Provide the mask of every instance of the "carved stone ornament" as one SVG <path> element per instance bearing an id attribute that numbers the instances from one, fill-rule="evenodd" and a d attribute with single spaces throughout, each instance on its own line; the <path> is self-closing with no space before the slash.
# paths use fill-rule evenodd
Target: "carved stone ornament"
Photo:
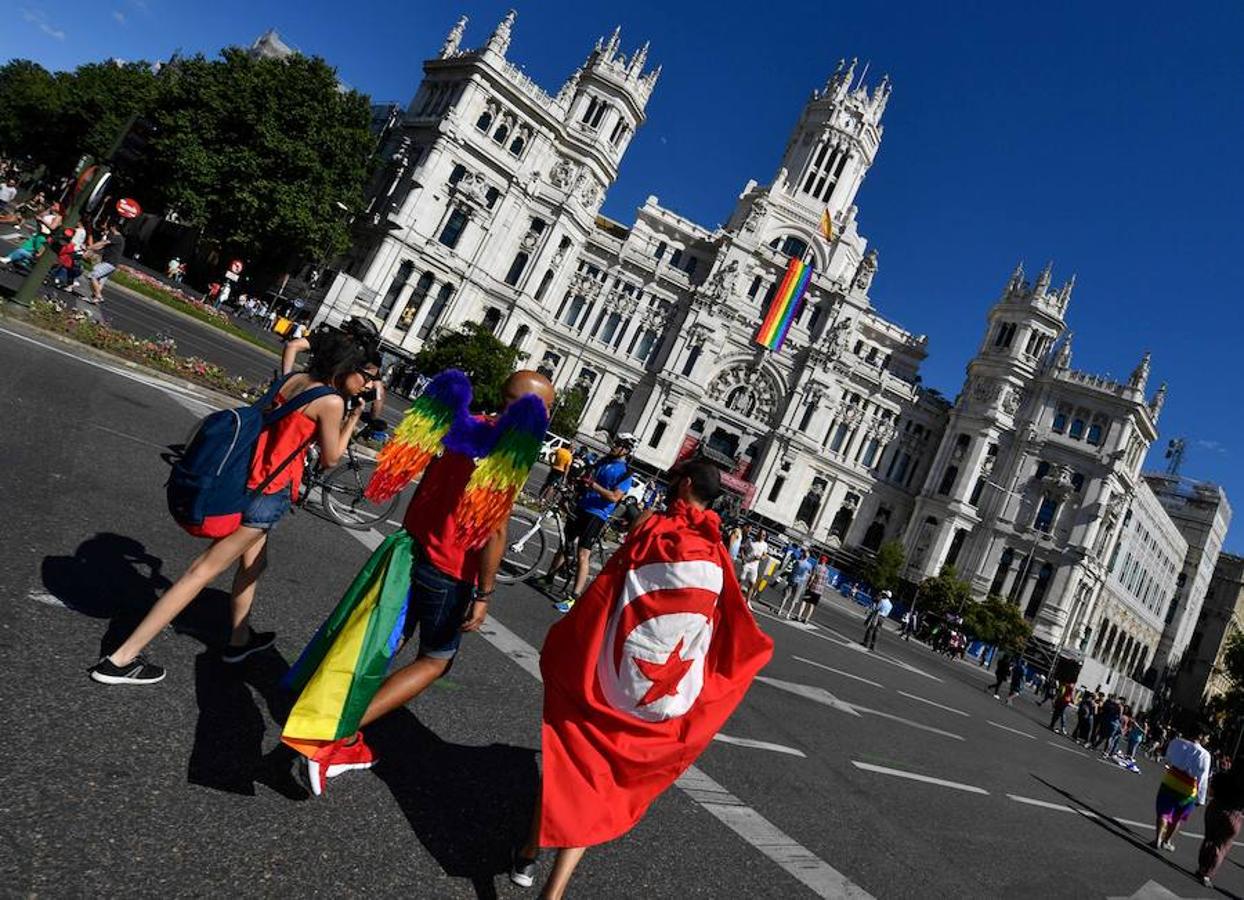
<path id="1" fill-rule="evenodd" d="M 1021 405 L 1023 400 L 1023 392 L 1020 388 L 1008 387 L 1003 395 L 1002 402 L 1002 409 L 1009 415 L 1014 415 Z"/>
<path id="2" fill-rule="evenodd" d="M 707 391 L 708 397 L 726 405 L 730 409 L 758 421 L 770 421 L 776 406 L 776 390 L 770 379 L 754 369 L 743 365 L 734 365 L 723 370 L 710 381 Z"/>
<path id="3" fill-rule="evenodd" d="M 564 158 L 559 158 L 549 174 L 550 183 L 559 188 L 568 189 L 574 184 L 578 173 L 578 167 L 570 161 Z"/>
<path id="4" fill-rule="evenodd" d="M 979 377 L 973 380 L 971 387 L 971 398 L 979 404 L 988 404 L 995 400 L 999 395 L 1001 387 L 995 380 L 985 377 Z"/>
<path id="5" fill-rule="evenodd" d="M 867 292 L 877 271 L 877 263 L 878 255 L 876 249 L 870 249 L 863 257 L 858 265 L 853 284 L 854 288 L 862 292 Z"/>
<path id="6" fill-rule="evenodd" d="M 754 233 L 759 227 L 767 213 L 768 203 L 762 199 L 757 199 L 752 205 L 747 217 L 741 230 L 745 233 Z"/>
<path id="7" fill-rule="evenodd" d="M 458 52 L 468 21 L 468 16 L 462 16 L 453 27 L 448 34 L 442 47 L 439 54 L 440 58 L 444 59 L 453 56 Z"/>
<path id="8" fill-rule="evenodd" d="M 732 294 L 737 280 L 739 267 L 737 260 L 732 259 L 724 265 L 716 268 L 699 291 L 713 300 L 724 301 Z"/>
<path id="9" fill-rule="evenodd" d="M 598 186 L 589 181 L 580 188 L 578 196 L 582 204 L 586 207 L 590 209 L 595 207 L 600 197 L 600 192 Z"/>

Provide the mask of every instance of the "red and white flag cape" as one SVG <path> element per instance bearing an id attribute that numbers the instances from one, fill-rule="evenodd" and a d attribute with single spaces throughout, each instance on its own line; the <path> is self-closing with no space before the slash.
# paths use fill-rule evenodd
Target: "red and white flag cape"
<path id="1" fill-rule="evenodd" d="M 548 631 L 540 658 L 544 684 L 541 846 L 550 847 L 589 846 L 613 839 L 631 829 L 652 802 L 692 764 L 743 698 L 755 675 L 772 657 L 772 641 L 758 628 L 737 583 L 716 515 L 677 501 L 667 515 L 655 515 L 635 529 L 568 614 Z"/>

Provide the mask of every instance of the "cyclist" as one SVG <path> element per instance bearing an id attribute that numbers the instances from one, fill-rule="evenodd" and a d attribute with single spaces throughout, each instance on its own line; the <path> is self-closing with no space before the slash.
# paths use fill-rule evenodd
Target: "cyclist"
<path id="1" fill-rule="evenodd" d="M 559 612 L 568 613 L 585 587 L 588 580 L 591 550 L 617 506 L 631 486 L 632 478 L 629 468 L 629 459 L 637 442 L 636 436 L 628 432 L 617 435 L 607 455 L 596 463 L 582 481 L 580 495 L 566 530 L 566 545 L 558 549 L 542 582 L 546 588 L 550 588 L 555 577 L 569 561 L 566 546 L 574 544 L 577 558 L 573 589 L 555 605 Z"/>
<path id="2" fill-rule="evenodd" d="M 560 446 L 554 451 L 548 474 L 540 492 L 540 500 L 547 501 L 552 497 L 559 485 L 567 476 L 574 458 L 574 454 L 571 444 L 567 443 Z"/>

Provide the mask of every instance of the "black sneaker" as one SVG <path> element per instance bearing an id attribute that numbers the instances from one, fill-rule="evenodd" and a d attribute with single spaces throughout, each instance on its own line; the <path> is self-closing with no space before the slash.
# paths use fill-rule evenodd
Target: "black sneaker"
<path id="1" fill-rule="evenodd" d="M 124 666 L 118 666 L 106 656 L 88 670 L 91 679 L 99 683 L 112 685 L 129 684 L 154 684 L 164 679 L 165 671 L 163 667 L 149 663 L 140 655 Z"/>
<path id="2" fill-rule="evenodd" d="M 520 887 L 531 887 L 534 882 L 538 858 L 528 858 L 521 856 L 517 849 L 513 851 L 510 878 L 511 882 Z"/>
<path id="3" fill-rule="evenodd" d="M 274 645 L 276 637 L 276 632 L 256 632 L 252 630 L 250 637 L 246 644 L 239 646 L 228 645 L 221 651 L 221 660 L 226 663 L 238 663 L 252 655 L 267 649 Z"/>

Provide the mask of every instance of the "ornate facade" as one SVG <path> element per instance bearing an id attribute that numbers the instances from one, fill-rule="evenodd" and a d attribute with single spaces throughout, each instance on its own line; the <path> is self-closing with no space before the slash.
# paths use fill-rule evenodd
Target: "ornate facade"
<path id="1" fill-rule="evenodd" d="M 660 470 L 696 451 L 721 464 L 729 490 L 757 521 L 830 548 L 875 550 L 886 538 L 905 541 L 912 577 L 935 573 L 948 562 L 970 577 L 978 595 L 1001 593 L 1022 604 L 1044 642 L 1082 644 L 1107 617 L 1112 625 L 1135 613 L 1135 659 L 1152 658 L 1162 617 L 1135 595 L 1105 592 L 1111 555 L 1121 543 L 1133 507 L 1152 505 L 1140 472 L 1166 392 L 1147 397 L 1148 356 L 1125 384 L 1074 370 L 1065 318 L 1073 283 L 1053 289 L 1048 266 L 1032 283 L 1017 269 L 989 314 L 985 338 L 953 406 L 920 382 L 927 341 L 885 318 L 869 298 L 879 258 L 860 231 L 855 197 L 880 147 L 890 84 L 865 85 L 852 64 L 841 64 L 805 104 L 772 180 L 745 184 L 724 227 L 706 228 L 648 198 L 629 226 L 597 215 L 659 76 L 647 67 L 647 45 L 624 56 L 618 33 L 600 41 L 555 95 L 546 93 L 505 57 L 515 16 L 511 12 L 478 50 L 462 50 L 466 19 L 453 28 L 388 145 L 389 164 L 378 174 L 353 256 L 320 310 L 320 322 L 361 314 L 378 318 L 387 347 L 396 357 L 413 353 L 437 330 L 479 321 L 552 377 L 560 390 L 581 386 L 588 397 L 578 432 L 589 441 L 623 429 L 639 435 L 638 464 Z M 813 273 L 804 303 L 779 353 L 759 348 L 754 336 L 792 255 L 812 264 Z M 1183 560 L 1177 532 L 1154 526 L 1167 558 Z M 830 240 L 819 229 L 824 213 L 833 224 Z"/>

